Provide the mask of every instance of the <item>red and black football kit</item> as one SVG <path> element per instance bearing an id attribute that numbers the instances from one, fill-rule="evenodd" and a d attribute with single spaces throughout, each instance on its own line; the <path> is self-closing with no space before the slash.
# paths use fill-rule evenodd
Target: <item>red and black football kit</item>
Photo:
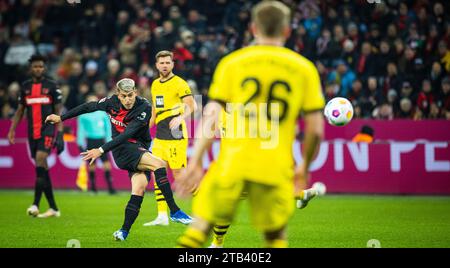
<path id="1" fill-rule="evenodd" d="M 151 116 L 151 104 L 144 98 L 137 96 L 134 106 L 129 110 L 125 109 L 116 95 L 101 99 L 97 102 L 89 102 L 76 107 L 61 116 L 62 121 L 75 117 L 82 114 L 101 110 L 106 112 L 110 118 L 112 133 L 112 140 L 101 146 L 105 153 L 112 150 L 113 156 L 116 163 L 119 168 L 129 171 L 130 178 L 133 172 L 138 172 L 137 167 L 142 156 L 148 149 L 150 145 L 151 139 L 149 131 L 149 120 Z"/>
<path id="2" fill-rule="evenodd" d="M 55 125 L 49 124 L 45 124 L 45 120 L 48 115 L 56 113 L 55 108 L 56 105 L 61 103 L 62 99 L 61 92 L 55 81 L 46 78 L 44 78 L 38 82 L 35 82 L 31 79 L 23 82 L 20 93 L 19 100 L 21 104 L 23 104 L 26 110 L 28 121 L 28 135 L 30 151 L 34 159 L 38 150 L 48 152 L 49 154 L 52 147 L 55 134 Z"/>

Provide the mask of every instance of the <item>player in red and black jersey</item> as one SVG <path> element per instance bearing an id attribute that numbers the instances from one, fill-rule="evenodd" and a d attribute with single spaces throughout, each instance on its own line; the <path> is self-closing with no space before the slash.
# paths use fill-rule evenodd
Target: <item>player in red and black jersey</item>
<path id="1" fill-rule="evenodd" d="M 164 161 L 159 158 L 152 155 L 148 150 L 151 140 L 149 129 L 149 121 L 152 114 L 151 105 L 146 99 L 138 96 L 134 81 L 128 78 L 124 78 L 117 83 L 116 94 L 102 99 L 97 102 L 89 102 L 76 107 L 61 116 L 55 115 L 49 115 L 45 121 L 54 124 L 82 114 L 100 110 L 104 111 L 109 115 L 112 128 L 112 140 L 104 144 L 100 147 L 81 153 L 83 160 L 91 160 L 90 165 L 103 154 L 111 150 L 115 161 L 118 167 L 128 171 L 131 179 L 132 187 L 132 194 L 125 210 L 125 219 L 122 228 L 114 233 L 115 240 L 125 240 L 131 227 L 139 213 L 146 187 L 150 178 L 149 171 L 154 171 L 155 179 L 165 198 L 171 211 L 177 212 L 181 210 L 175 203 L 168 179 Z"/>
<path id="2" fill-rule="evenodd" d="M 26 111 L 28 120 L 28 139 L 31 153 L 36 165 L 36 179 L 34 199 L 33 205 L 27 209 L 27 213 L 32 216 L 37 216 L 43 218 L 54 216 L 60 217 L 60 213 L 55 202 L 50 178 L 48 170 L 47 159 L 52 147 L 56 147 L 59 155 L 64 150 L 63 133 L 63 124 L 57 124 L 57 134 L 55 138 L 55 125 L 45 124 L 45 118 L 51 114 L 60 114 L 62 109 L 62 97 L 60 89 L 54 81 L 44 76 L 46 70 L 45 65 L 46 59 L 40 55 L 33 55 L 29 60 L 31 74 L 32 78 L 24 82 L 21 88 L 18 108 L 12 120 L 12 124 L 8 134 L 8 139 L 11 144 L 15 144 L 15 130 L 25 111 Z M 39 214 L 39 204 L 43 191 L 49 203 L 49 210 L 43 214 Z"/>

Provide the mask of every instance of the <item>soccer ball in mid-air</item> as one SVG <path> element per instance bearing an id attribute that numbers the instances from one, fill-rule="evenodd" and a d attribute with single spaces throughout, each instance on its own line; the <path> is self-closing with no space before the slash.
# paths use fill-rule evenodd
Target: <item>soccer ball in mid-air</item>
<path id="1" fill-rule="evenodd" d="M 324 110 L 324 114 L 330 124 L 334 126 L 343 126 L 348 124 L 351 120 L 353 116 L 353 109 L 352 105 L 348 99 L 340 97 L 335 97 L 329 101 L 326 105 Z"/>
<path id="2" fill-rule="evenodd" d="M 317 191 L 317 195 L 321 196 L 325 195 L 327 190 L 325 184 L 321 182 L 315 182 L 312 186 L 312 188 L 316 190 Z"/>

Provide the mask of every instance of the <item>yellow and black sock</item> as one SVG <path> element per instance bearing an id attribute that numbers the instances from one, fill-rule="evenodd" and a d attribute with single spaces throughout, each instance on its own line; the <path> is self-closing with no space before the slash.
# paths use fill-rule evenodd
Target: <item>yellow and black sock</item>
<path id="1" fill-rule="evenodd" d="M 272 240 L 266 240 L 266 247 L 269 248 L 286 248 L 288 247 L 288 243 L 287 240 L 283 239 L 274 239 Z"/>
<path id="2" fill-rule="evenodd" d="M 167 215 L 167 211 L 168 207 L 165 199 L 155 180 L 154 185 L 154 189 L 155 197 L 157 204 L 158 215 L 163 214 Z"/>
<path id="3" fill-rule="evenodd" d="M 180 248 L 199 248 L 203 246 L 207 238 L 207 234 L 197 229 L 192 227 L 188 227 L 188 228 L 182 236 L 178 239 L 177 243 L 177 247 Z"/>
<path id="4" fill-rule="evenodd" d="M 226 234 L 230 226 L 230 224 L 224 224 L 218 225 L 220 224 L 216 225 L 215 225 L 213 229 L 213 239 L 212 244 L 214 244 L 216 246 L 223 246 L 224 241 L 224 237 Z"/>
<path id="5" fill-rule="evenodd" d="M 170 210 L 171 213 L 174 213 L 180 209 L 175 202 L 171 188 L 170 183 L 167 177 L 167 172 L 165 168 L 160 168 L 154 171 L 155 179 L 157 185 L 159 189 L 162 193 Z"/>

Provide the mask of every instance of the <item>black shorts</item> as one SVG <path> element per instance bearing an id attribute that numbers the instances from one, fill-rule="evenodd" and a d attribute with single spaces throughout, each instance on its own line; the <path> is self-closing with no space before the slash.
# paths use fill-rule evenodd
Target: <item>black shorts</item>
<path id="1" fill-rule="evenodd" d="M 143 154 L 149 152 L 148 147 L 139 143 L 133 143 L 127 142 L 112 150 L 113 156 L 116 164 L 120 169 L 127 170 L 130 179 L 134 173 L 138 173 L 143 172 L 136 169 L 140 161 Z M 149 172 L 145 172 L 147 176 L 147 179 L 149 179 Z"/>
<path id="2" fill-rule="evenodd" d="M 50 154 L 53 143 L 53 137 L 51 136 L 44 136 L 39 139 L 29 139 L 29 145 L 32 158 L 35 159 L 37 151 L 43 151 L 49 154 Z"/>
<path id="3" fill-rule="evenodd" d="M 98 148 L 105 144 L 105 140 L 103 139 L 92 139 L 88 138 L 87 141 L 87 150 Z M 102 161 L 103 162 L 108 161 L 108 159 L 107 154 L 102 154 L 100 158 Z"/>

